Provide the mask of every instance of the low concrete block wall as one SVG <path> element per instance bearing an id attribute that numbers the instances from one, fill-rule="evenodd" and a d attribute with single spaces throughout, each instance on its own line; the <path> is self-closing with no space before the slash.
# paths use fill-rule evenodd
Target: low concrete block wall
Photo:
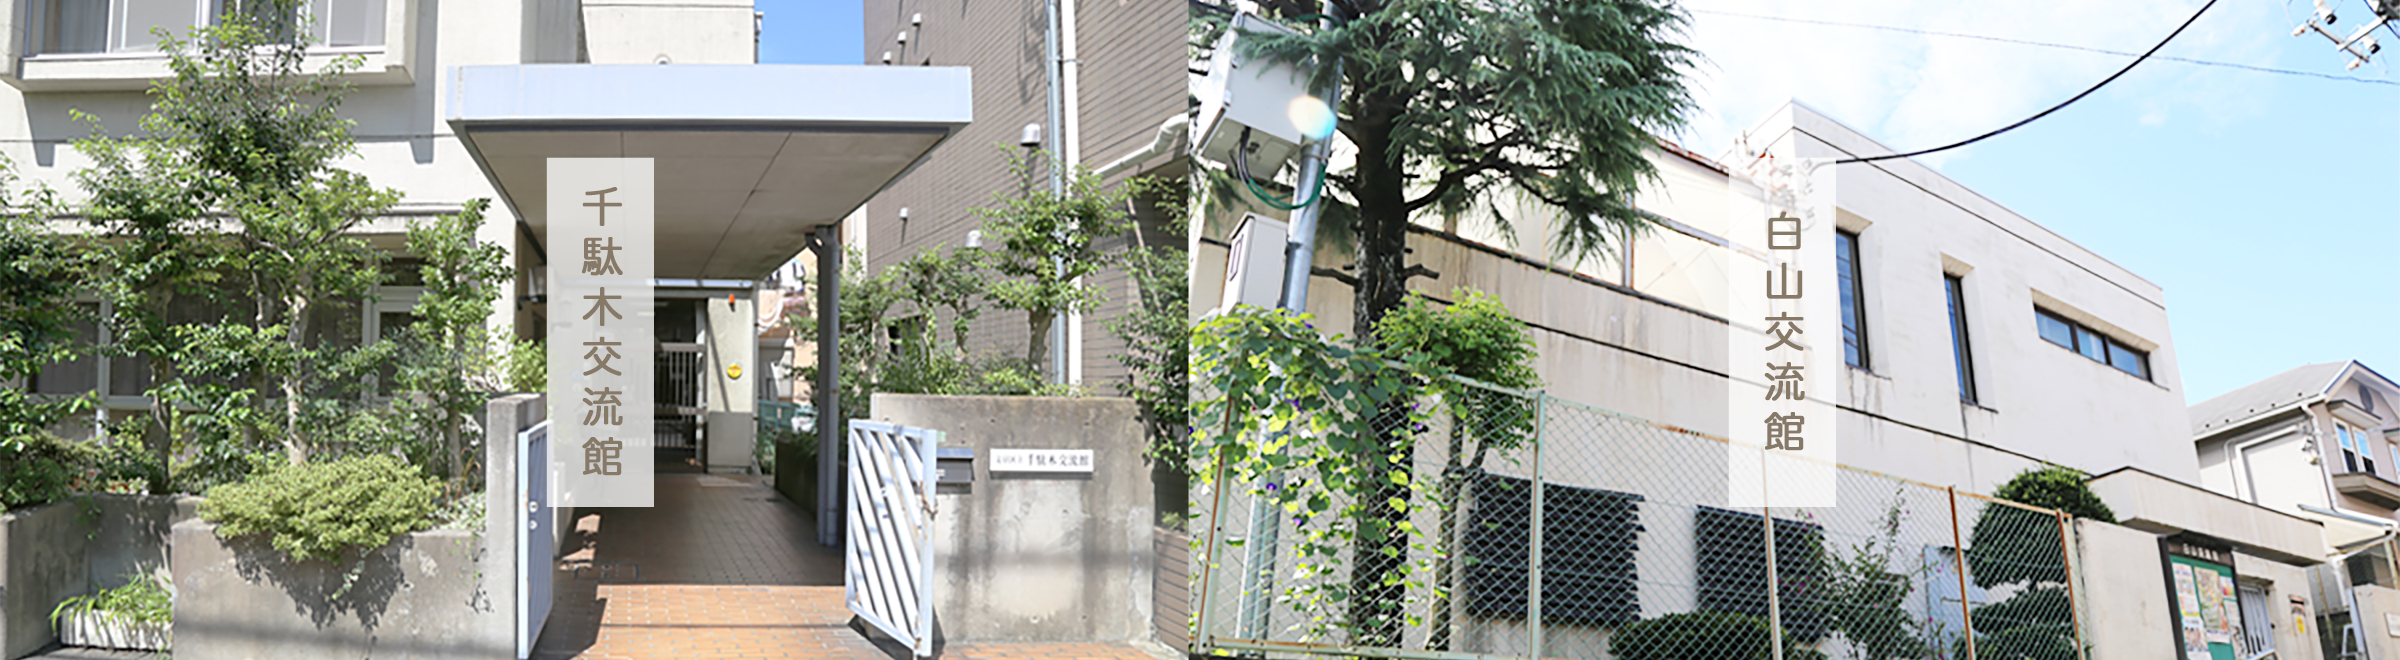
<path id="1" fill-rule="evenodd" d="M 0 565 L 5 565 L 5 575 L 0 577 L 0 657 L 18 658 L 40 649 L 56 638 L 46 618 L 59 601 L 87 591 L 88 564 L 85 551 L 87 543 L 84 526 L 77 521 L 79 511 L 72 502 L 60 502 L 0 516 Z"/>
<path id="2" fill-rule="evenodd" d="M 179 657 L 220 659 L 421 658 L 513 658 L 513 589 L 502 589 L 501 579 L 513 580 L 509 558 L 492 558 L 476 533 L 443 529 L 408 535 L 368 555 L 357 581 L 344 593 L 341 579 L 348 566 L 319 561 L 292 562 L 261 538 L 220 539 L 213 524 L 195 520 L 173 526 L 174 577 L 179 590 L 174 605 L 174 653 Z"/>
<path id="3" fill-rule="evenodd" d="M 1144 457 L 1144 435 L 1132 400 L 1117 398 L 967 397 L 877 394 L 872 402 L 877 420 L 944 431 L 946 447 L 972 448 L 977 455 L 973 484 L 943 487 L 936 496 L 934 602 L 937 633 L 941 641 L 1131 641 L 1153 639 L 1154 502 L 1150 466 Z M 988 468 L 991 448 L 1092 449 L 1095 469 L 1090 475 L 993 475 Z"/>
<path id="4" fill-rule="evenodd" d="M 20 658 L 49 645 L 56 636 L 47 618 L 60 601 L 73 596 L 122 585 L 126 575 L 164 570 L 168 565 L 168 538 L 170 525 L 193 517 L 197 499 L 157 496 L 97 494 L 78 497 L 30 509 L 0 514 L 0 658 Z"/>

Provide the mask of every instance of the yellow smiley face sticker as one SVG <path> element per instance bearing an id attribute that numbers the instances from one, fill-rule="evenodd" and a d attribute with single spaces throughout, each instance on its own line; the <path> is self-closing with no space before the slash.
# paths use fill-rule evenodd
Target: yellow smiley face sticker
<path id="1" fill-rule="evenodd" d="M 742 367 L 737 364 L 731 364 L 726 367 L 725 371 L 729 379 L 740 379 L 742 372 Z"/>

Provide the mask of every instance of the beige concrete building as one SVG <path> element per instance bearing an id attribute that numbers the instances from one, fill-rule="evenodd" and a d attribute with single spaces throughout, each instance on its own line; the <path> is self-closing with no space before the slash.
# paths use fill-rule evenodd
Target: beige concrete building
<path id="1" fill-rule="evenodd" d="M 2364 652 L 2370 657 L 2400 657 L 2400 635 L 2391 634 L 2385 617 L 2400 617 L 2400 570 L 2396 570 L 2395 509 L 2400 509 L 2400 414 L 2391 407 L 2400 401 L 2400 385 L 2358 361 L 2306 364 L 2191 406 L 2188 420 L 2205 487 L 2225 496 L 2321 522 L 2325 565 L 2311 569 L 2319 624 L 2327 657 Z"/>
<path id="2" fill-rule="evenodd" d="M 2391 407 L 2400 401 L 2400 386 L 2360 362 L 2350 361 L 2304 365 L 2191 406 L 2188 417 L 2204 487 L 2263 506 L 2319 517 L 2366 518 L 2388 525 L 2400 503 L 2400 422 L 2400 414 Z"/>

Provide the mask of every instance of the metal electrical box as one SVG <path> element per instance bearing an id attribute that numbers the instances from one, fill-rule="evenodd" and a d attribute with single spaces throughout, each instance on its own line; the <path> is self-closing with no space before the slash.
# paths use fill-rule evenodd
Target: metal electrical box
<path id="1" fill-rule="evenodd" d="M 974 461 L 975 451 L 971 448 L 936 448 L 936 484 L 971 484 L 974 479 Z"/>
<path id="2" fill-rule="evenodd" d="M 1216 314 L 1231 311 L 1236 305 L 1245 304 L 1263 308 L 1274 308 L 1280 303 L 1289 230 L 1286 223 L 1254 214 L 1246 214 L 1231 239 L 1220 303 L 1215 309 Z"/>
<path id="3" fill-rule="evenodd" d="M 1249 141 L 1256 149 L 1245 157 L 1250 174 L 1258 180 L 1271 180 L 1278 169 L 1294 157 L 1304 134 L 1290 116 L 1292 102 L 1308 94 L 1306 76 L 1297 66 L 1244 56 L 1239 46 L 1246 33 L 1298 34 L 1293 30 L 1251 13 L 1237 13 L 1224 35 L 1218 40 L 1205 77 L 1196 82 L 1195 96 L 1201 101 L 1195 120 L 1198 139 L 1193 142 L 1201 158 L 1231 165 L 1245 128 L 1250 129 Z"/>

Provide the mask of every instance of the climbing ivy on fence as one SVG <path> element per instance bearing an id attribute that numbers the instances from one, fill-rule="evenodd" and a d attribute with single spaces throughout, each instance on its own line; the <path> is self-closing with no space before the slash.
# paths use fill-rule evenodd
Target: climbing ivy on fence
<path id="1" fill-rule="evenodd" d="M 1428 579 L 1440 551 L 1419 541 L 1425 536 L 1407 522 L 1429 484 L 1413 478 L 1408 468 L 1415 432 L 1431 415 L 1427 407 L 1412 405 L 1426 390 L 1421 374 L 1428 373 L 1422 354 L 1395 356 L 1371 349 L 1352 349 L 1318 335 L 1307 314 L 1243 307 L 1204 322 L 1193 333 L 1192 373 L 1205 395 L 1193 399 L 1192 473 L 1202 484 L 1246 489 L 1251 497 L 1265 498 L 1277 515 L 1291 516 L 1294 531 L 1278 562 L 1292 567 L 1275 597 L 1297 611 L 1327 613 L 1304 624 L 1303 639 L 1329 639 L 1343 632 L 1382 631 L 1423 624 L 1421 617 L 1380 607 L 1362 607 L 1343 564 L 1348 550 L 1404 540 L 1418 558 L 1379 578 L 1385 586 L 1447 591 Z M 1394 408 L 1407 410 L 1405 424 L 1377 428 L 1375 421 Z M 1406 496 L 1371 497 L 1396 487 Z"/>

